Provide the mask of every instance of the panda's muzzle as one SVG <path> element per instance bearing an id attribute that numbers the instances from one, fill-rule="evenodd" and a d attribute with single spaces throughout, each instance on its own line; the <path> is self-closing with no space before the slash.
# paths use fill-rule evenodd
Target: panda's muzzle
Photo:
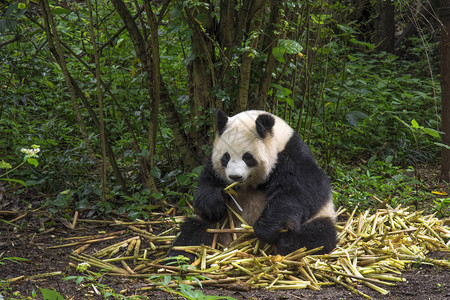
<path id="1" fill-rule="evenodd" d="M 238 182 L 242 182 L 244 179 L 245 178 L 241 175 L 228 175 L 229 179 L 231 179 L 233 181 Z"/>

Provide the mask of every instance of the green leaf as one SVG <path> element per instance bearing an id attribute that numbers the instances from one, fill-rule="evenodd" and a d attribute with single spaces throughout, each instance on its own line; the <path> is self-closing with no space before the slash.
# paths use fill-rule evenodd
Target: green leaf
<path id="1" fill-rule="evenodd" d="M 289 89 L 282 86 L 278 84 L 273 83 L 269 85 L 277 89 L 277 97 L 279 97 L 283 98 L 292 94 L 292 91 Z"/>
<path id="2" fill-rule="evenodd" d="M 450 150 L 450 146 L 442 143 L 435 142 L 434 144 L 436 144 L 438 146 L 443 147 Z"/>
<path id="3" fill-rule="evenodd" d="M 421 130 L 425 133 L 433 137 L 439 138 L 440 136 L 440 135 L 439 131 L 437 131 L 433 129 L 429 128 L 421 127 Z"/>
<path id="4" fill-rule="evenodd" d="M 52 89 L 56 88 L 55 87 L 55 86 L 51 81 L 45 80 L 44 83 L 48 85 L 46 86 L 48 86 Z"/>
<path id="5" fill-rule="evenodd" d="M 53 14 L 58 15 L 64 14 L 68 14 L 71 13 L 71 10 L 67 9 L 64 8 L 59 6 L 55 6 L 53 10 L 52 9 Z"/>
<path id="6" fill-rule="evenodd" d="M 19 261 L 29 261 L 29 259 L 27 259 L 19 257 L 6 257 L 1 259 L 2 260 L 6 260 L 14 262 L 19 263 Z"/>
<path id="7" fill-rule="evenodd" d="M 355 33 L 355 30 L 350 26 L 343 25 L 339 24 L 337 24 L 337 27 L 343 32 L 347 34 L 351 34 Z"/>
<path id="8" fill-rule="evenodd" d="M 198 167 L 196 167 L 196 168 L 192 170 L 192 173 L 196 174 L 198 176 L 200 175 L 204 168 L 204 166 L 202 165 Z"/>
<path id="9" fill-rule="evenodd" d="M 0 180 L 5 181 L 11 182 L 18 183 L 24 186 L 25 187 L 27 187 L 26 183 L 24 181 L 16 179 L 6 178 L 0 178 Z"/>
<path id="10" fill-rule="evenodd" d="M 294 40 L 286 39 L 280 39 L 278 43 L 278 48 L 283 49 L 286 53 L 291 54 L 295 54 L 300 53 L 303 49 L 303 48 L 299 43 Z"/>
<path id="11" fill-rule="evenodd" d="M 189 175 L 185 174 L 180 174 L 176 176 L 176 180 L 177 180 L 179 184 L 185 186 L 191 184 L 191 177 Z"/>
<path id="12" fill-rule="evenodd" d="M 292 98 L 288 97 L 285 98 L 287 104 L 293 109 L 295 108 L 294 106 L 294 102 Z"/>
<path id="13" fill-rule="evenodd" d="M 163 279 L 164 281 L 164 283 L 166 286 L 171 282 L 172 278 L 170 275 L 164 275 Z"/>
<path id="14" fill-rule="evenodd" d="M 40 288 L 40 290 L 42 294 L 44 300 L 64 300 L 64 297 L 56 291 L 42 288 Z"/>
<path id="15" fill-rule="evenodd" d="M 0 169 L 11 169 L 12 167 L 13 166 L 3 160 L 1 160 L 0 163 Z"/>
<path id="16" fill-rule="evenodd" d="M 354 38 L 351 38 L 349 41 L 354 44 L 366 47 L 371 50 L 375 48 L 375 45 L 374 45 L 370 43 L 359 41 Z"/>
<path id="17" fill-rule="evenodd" d="M 143 149 L 140 153 L 136 154 L 139 156 L 143 156 L 144 157 L 149 155 L 150 153 L 147 149 Z"/>
<path id="18" fill-rule="evenodd" d="M 418 123 L 414 118 L 411 122 L 412 126 L 415 128 L 419 128 L 420 127 Z"/>
<path id="19" fill-rule="evenodd" d="M 154 177 L 158 179 L 162 178 L 161 177 L 161 170 L 156 166 L 155 166 L 150 170 L 150 174 Z"/>
<path id="20" fill-rule="evenodd" d="M 274 47 L 272 50 L 272 53 L 273 55 L 279 62 L 284 63 L 285 63 L 285 61 L 283 57 L 283 56 L 285 52 L 285 50 L 278 47 Z"/>
<path id="21" fill-rule="evenodd" d="M 394 157 L 391 155 L 389 155 L 385 160 L 386 164 L 390 164 L 393 160 Z"/>
<path id="22" fill-rule="evenodd" d="M 360 111 L 355 111 L 357 110 L 349 112 L 345 116 L 346 118 L 349 123 L 350 124 L 355 127 L 358 128 L 358 123 L 362 120 L 369 117 L 368 116 L 368 115 Z"/>
<path id="23" fill-rule="evenodd" d="M 34 158 L 29 158 L 28 157 L 27 162 L 35 167 L 39 166 L 38 165 L 38 161 Z"/>
<path id="24" fill-rule="evenodd" d="M 136 220 L 141 214 L 141 212 L 137 211 L 132 211 L 128 213 L 128 217 L 132 220 Z"/>
<path id="25" fill-rule="evenodd" d="M 353 62 L 357 61 L 357 58 L 349 54 L 346 56 L 351 60 L 349 61 Z"/>
<path id="26" fill-rule="evenodd" d="M 0 34 L 4 34 L 6 31 L 7 30 L 15 30 L 16 26 L 17 26 L 17 22 L 15 20 L 11 19 L 0 19 Z"/>

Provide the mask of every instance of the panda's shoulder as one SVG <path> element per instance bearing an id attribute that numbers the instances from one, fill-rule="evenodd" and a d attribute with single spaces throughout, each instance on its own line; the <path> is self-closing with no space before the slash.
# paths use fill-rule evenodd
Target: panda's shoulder
<path id="1" fill-rule="evenodd" d="M 312 153 L 308 147 L 298 134 L 294 132 L 288 141 L 283 149 L 279 154 L 279 156 L 283 156 L 288 158 L 304 160 L 314 162 L 315 164 L 315 160 L 314 157 Z"/>

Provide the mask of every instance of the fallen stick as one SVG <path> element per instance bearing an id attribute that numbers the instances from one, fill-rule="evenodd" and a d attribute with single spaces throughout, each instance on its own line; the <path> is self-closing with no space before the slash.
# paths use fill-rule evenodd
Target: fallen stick
<path id="1" fill-rule="evenodd" d="M 116 238 L 116 236 L 110 236 L 108 237 L 97 239 L 88 240 L 76 242 L 66 244 L 47 247 L 47 249 L 55 249 L 59 248 L 68 247 L 74 246 L 82 244 L 88 244 L 110 240 Z"/>

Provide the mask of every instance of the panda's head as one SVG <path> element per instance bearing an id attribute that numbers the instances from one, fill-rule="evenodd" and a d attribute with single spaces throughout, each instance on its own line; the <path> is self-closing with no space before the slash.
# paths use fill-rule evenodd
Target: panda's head
<path id="1" fill-rule="evenodd" d="M 292 128 L 281 119 L 271 114 L 261 111 L 245 111 L 232 117 L 227 117 L 220 109 L 217 113 L 217 132 L 212 153 L 212 160 L 214 168 L 217 173 L 221 178 L 230 183 L 237 182 L 244 186 L 256 186 L 266 181 L 277 162 L 278 157 L 278 153 L 284 149 L 286 144 L 292 136 L 293 132 Z"/>

